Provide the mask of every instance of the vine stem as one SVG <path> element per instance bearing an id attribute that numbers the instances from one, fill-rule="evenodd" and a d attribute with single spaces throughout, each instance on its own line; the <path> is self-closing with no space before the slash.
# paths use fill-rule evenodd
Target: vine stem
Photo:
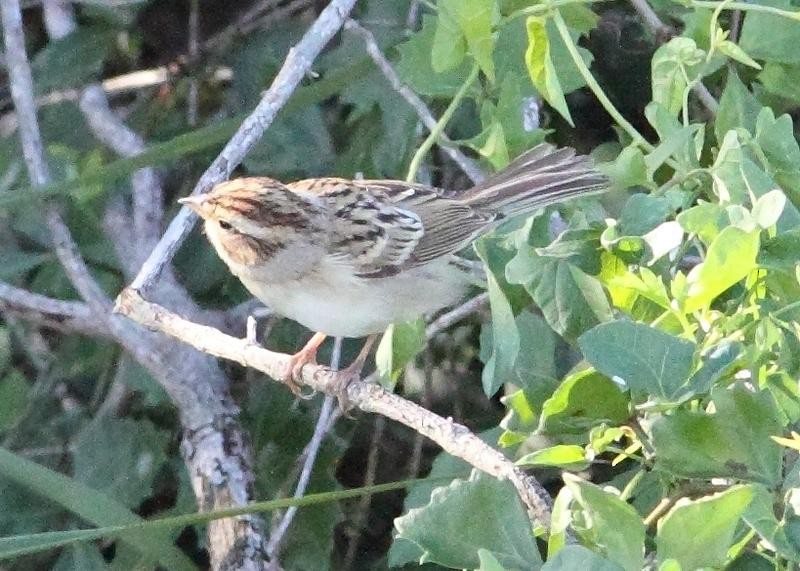
<path id="1" fill-rule="evenodd" d="M 436 141 L 442 134 L 446 126 L 470 88 L 477 78 L 479 69 L 476 63 L 473 67 L 470 74 L 461 86 L 448 106 L 436 124 L 430 131 L 427 137 L 416 151 L 411 161 L 406 179 L 409 182 L 414 182 L 418 171 L 425 156 L 430 150 Z"/>
<path id="2" fill-rule="evenodd" d="M 734 10 L 758 12 L 766 13 L 789 19 L 796 21 L 800 21 L 800 10 L 796 11 L 785 10 L 777 7 L 760 4 L 753 4 L 742 2 L 719 2 L 712 0 L 690 0 L 690 6 L 700 8 Z"/>
<path id="3" fill-rule="evenodd" d="M 577 46 L 570 35 L 566 23 L 558 10 L 553 10 L 553 19 L 560 34 L 575 64 L 587 85 L 594 94 L 606 111 L 623 130 L 631 136 L 634 142 L 648 152 L 652 152 L 654 148 L 616 108 L 610 100 L 594 77 L 578 51 Z"/>

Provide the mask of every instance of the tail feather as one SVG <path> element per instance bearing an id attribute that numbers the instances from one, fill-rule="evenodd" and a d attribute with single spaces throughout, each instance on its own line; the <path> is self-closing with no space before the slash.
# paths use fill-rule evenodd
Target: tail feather
<path id="1" fill-rule="evenodd" d="M 599 191 L 605 188 L 608 182 L 606 177 L 594 169 L 590 159 L 586 156 L 576 155 L 573 149 L 567 148 L 558 149 L 552 145 L 543 143 L 524 153 L 509 164 L 505 169 L 464 193 L 460 198 L 475 208 L 498 211 L 506 216 L 511 216 L 578 196 Z"/>

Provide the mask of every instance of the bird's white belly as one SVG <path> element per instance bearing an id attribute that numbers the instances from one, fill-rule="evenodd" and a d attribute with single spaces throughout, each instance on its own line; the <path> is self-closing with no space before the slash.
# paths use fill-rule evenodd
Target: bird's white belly
<path id="1" fill-rule="evenodd" d="M 386 278 L 354 278 L 351 273 L 338 271 L 334 268 L 321 268 L 297 280 L 267 283 L 263 280 L 252 280 L 245 276 L 240 276 L 245 286 L 257 297 L 275 311 L 300 323 L 310 329 L 334 336 L 359 337 L 383 331 L 390 323 L 412 320 L 458 302 L 466 294 L 469 281 L 462 271 L 443 260 Z"/>

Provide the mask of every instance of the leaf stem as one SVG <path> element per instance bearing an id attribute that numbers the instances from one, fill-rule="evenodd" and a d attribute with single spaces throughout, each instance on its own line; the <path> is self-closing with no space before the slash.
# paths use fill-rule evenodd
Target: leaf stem
<path id="1" fill-rule="evenodd" d="M 719 2 L 712 0 L 690 0 L 690 6 L 698 8 L 733 10 L 749 11 L 766 13 L 793 20 L 800 21 L 800 10 L 794 11 L 786 10 L 772 6 L 760 4 L 753 4 L 742 2 Z"/>
<path id="2" fill-rule="evenodd" d="M 575 4 L 591 4 L 608 1 L 610 0 L 550 0 L 550 1 L 525 7 L 513 12 L 504 19 L 501 23 L 501 26 L 520 16 L 541 15 L 549 14 L 554 9 L 564 6 Z"/>
<path id="3" fill-rule="evenodd" d="M 470 88 L 477 78 L 479 69 L 476 63 L 470 73 L 434 127 L 415 153 L 411 161 L 406 179 L 407 182 L 414 182 L 422 161 L 425 156 L 430 150 L 436 141 L 442 134 L 446 126 L 459 106 Z"/>
<path id="4" fill-rule="evenodd" d="M 584 80 L 606 111 L 623 130 L 632 138 L 635 143 L 647 151 L 652 152 L 654 148 L 623 116 L 615 107 L 591 73 L 580 54 L 576 45 L 569 33 L 568 27 L 557 9 L 553 13 L 553 18 L 557 28 L 575 64 Z"/>

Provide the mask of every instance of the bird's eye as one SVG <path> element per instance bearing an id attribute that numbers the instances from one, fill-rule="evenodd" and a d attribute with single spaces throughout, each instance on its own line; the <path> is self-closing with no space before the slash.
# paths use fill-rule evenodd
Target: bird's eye
<path id="1" fill-rule="evenodd" d="M 232 225 L 228 222 L 224 220 L 219 220 L 218 223 L 220 228 L 224 230 L 228 230 L 232 229 Z"/>

